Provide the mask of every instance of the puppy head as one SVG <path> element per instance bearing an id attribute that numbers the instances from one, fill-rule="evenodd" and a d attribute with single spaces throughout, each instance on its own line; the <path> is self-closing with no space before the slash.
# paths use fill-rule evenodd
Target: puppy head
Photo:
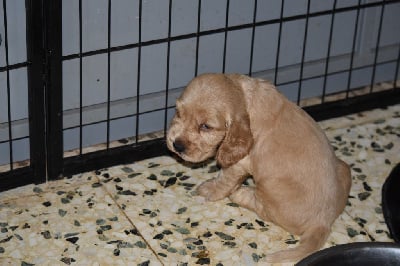
<path id="1" fill-rule="evenodd" d="M 204 74 L 192 80 L 178 99 L 176 103 L 176 112 L 169 129 L 167 136 L 167 145 L 170 150 L 177 154 L 183 159 L 190 162 L 201 162 L 211 157 L 216 156 L 217 161 L 221 167 L 225 168 L 234 164 L 247 155 L 252 145 L 252 138 L 250 128 L 250 124 L 243 93 L 236 83 L 222 74 Z"/>

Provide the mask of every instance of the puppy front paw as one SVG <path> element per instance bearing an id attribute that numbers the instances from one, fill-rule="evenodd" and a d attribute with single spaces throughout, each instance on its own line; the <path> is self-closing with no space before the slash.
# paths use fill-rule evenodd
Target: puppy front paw
<path id="1" fill-rule="evenodd" d="M 213 178 L 202 183 L 197 189 L 198 196 L 199 195 L 203 197 L 208 201 L 215 201 L 220 200 L 226 197 L 227 196 L 220 192 L 222 191 L 218 191 L 218 184 L 216 179 L 214 178 Z"/>

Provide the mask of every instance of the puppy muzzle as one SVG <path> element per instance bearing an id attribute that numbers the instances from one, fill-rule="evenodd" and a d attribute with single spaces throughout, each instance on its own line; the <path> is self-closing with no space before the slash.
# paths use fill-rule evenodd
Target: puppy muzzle
<path id="1" fill-rule="evenodd" d="M 175 140 L 173 143 L 173 147 L 176 152 L 180 154 L 184 153 L 186 149 L 184 144 L 181 140 L 177 139 L 179 140 Z"/>

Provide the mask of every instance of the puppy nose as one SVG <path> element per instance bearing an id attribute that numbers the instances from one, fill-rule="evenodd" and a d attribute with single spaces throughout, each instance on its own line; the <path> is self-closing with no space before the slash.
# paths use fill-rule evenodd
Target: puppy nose
<path id="1" fill-rule="evenodd" d="M 178 140 L 176 140 L 173 144 L 173 146 L 176 152 L 181 153 L 185 151 L 185 147 L 182 141 Z"/>

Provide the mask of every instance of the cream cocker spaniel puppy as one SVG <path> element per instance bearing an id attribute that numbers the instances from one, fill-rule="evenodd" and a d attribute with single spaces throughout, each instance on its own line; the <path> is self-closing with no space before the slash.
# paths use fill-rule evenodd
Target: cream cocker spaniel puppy
<path id="1" fill-rule="evenodd" d="M 322 247 L 330 233 L 330 228 L 334 221 L 342 212 L 346 204 L 351 184 L 350 169 L 345 163 L 336 157 L 328 139 L 313 119 L 300 108 L 278 92 L 272 84 L 267 81 L 237 74 L 204 74 L 197 77 L 190 82 L 176 103 L 176 113 L 171 123 L 167 136 L 167 144 L 170 150 L 188 162 L 200 162 L 214 156 L 222 170 L 218 177 L 205 182 L 198 187 L 197 192 L 211 202 L 228 197 L 237 204 L 253 211 L 264 220 L 273 222 L 293 234 L 300 235 L 300 242 L 297 247 L 273 253 L 266 257 L 267 262 L 291 262 L 296 261 Z M 253 176 L 255 187 L 242 186 L 243 182 L 249 175 Z"/>

